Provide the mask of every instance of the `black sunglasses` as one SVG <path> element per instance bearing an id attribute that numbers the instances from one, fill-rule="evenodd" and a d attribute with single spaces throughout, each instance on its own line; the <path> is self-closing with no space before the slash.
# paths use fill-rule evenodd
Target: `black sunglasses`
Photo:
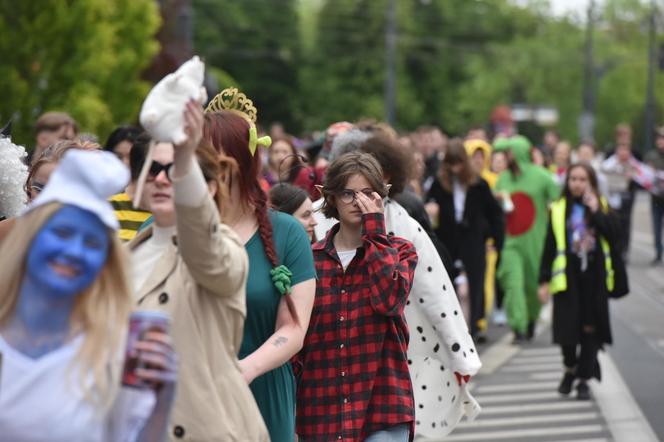
<path id="1" fill-rule="evenodd" d="M 164 171 L 168 180 L 170 181 L 169 170 L 173 166 L 173 162 L 167 164 L 163 164 L 153 160 L 149 170 L 148 174 L 150 178 L 154 179 L 163 171 Z"/>

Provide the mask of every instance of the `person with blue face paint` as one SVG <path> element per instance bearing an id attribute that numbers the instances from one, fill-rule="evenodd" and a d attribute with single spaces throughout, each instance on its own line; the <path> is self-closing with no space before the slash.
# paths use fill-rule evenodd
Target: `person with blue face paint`
<path id="1" fill-rule="evenodd" d="M 128 172 L 112 154 L 92 151 L 71 150 L 67 152 L 45 188 L 21 216 L 0 249 L 0 346 L 2 364 L 0 378 L 0 439 L 15 441 L 127 441 L 163 439 L 175 392 L 176 360 L 168 335 L 160 332 L 147 333 L 137 344 L 141 357 L 150 364 L 150 369 L 138 369 L 136 375 L 155 389 L 139 390 L 120 386 L 120 375 L 131 297 L 124 266 L 127 259 L 116 235 L 117 222 L 107 198 L 126 185 Z"/>

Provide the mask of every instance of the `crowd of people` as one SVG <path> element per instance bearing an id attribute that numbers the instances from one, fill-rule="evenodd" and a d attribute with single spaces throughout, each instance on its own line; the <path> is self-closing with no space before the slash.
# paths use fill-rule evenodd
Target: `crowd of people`
<path id="1" fill-rule="evenodd" d="M 481 410 L 466 386 L 482 365 L 475 345 L 486 342 L 488 323 L 508 324 L 518 345 L 533 339 L 542 304 L 553 302 L 553 341 L 561 347 L 564 363 L 558 392 L 589 399 L 588 379 L 600 377 L 597 352 L 612 341 L 608 300 L 628 293 L 626 274 L 633 203 L 638 187 L 651 191 L 656 266 L 662 262 L 662 220 L 664 216 L 664 127 L 656 133 L 656 147 L 642 160 L 632 146 L 630 126 L 618 125 L 614 144 L 602 154 L 587 140 L 576 148 L 548 129 L 539 145 L 516 133 L 515 125 L 504 116 L 452 139 L 436 126 L 423 126 L 411 133 L 400 133 L 383 122 L 336 122 L 320 134 L 297 139 L 275 123 L 265 137 L 253 116 L 239 108 L 207 107 L 191 100 L 184 111 L 186 141 L 178 144 L 160 142 L 133 125 L 116 128 L 103 146 L 64 112 L 47 112 L 35 122 L 35 147 L 29 151 L 12 143 L 9 129 L 0 138 L 0 425 L 7 440 L 109 440 L 284 441 L 401 441 L 439 439 L 451 432 L 464 414 L 472 419 Z M 169 330 L 146 333 L 137 345 L 145 365 L 136 374 L 151 387 L 139 390 L 122 384 L 120 378 L 129 313 L 133 311 L 161 311 L 170 317 Z"/>

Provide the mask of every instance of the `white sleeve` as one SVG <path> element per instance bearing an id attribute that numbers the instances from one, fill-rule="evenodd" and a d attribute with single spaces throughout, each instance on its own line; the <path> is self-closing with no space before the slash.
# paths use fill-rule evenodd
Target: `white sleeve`
<path id="1" fill-rule="evenodd" d="M 409 236 L 401 235 L 413 243 L 419 257 L 407 308 L 407 318 L 411 332 L 411 342 L 409 350 L 447 360 L 451 365 L 452 369 L 464 375 L 475 375 L 482 365 L 466 323 L 452 282 L 432 241 L 420 224 L 406 213 L 404 208 L 405 219 L 401 222 L 403 226 L 408 225 L 407 230 L 404 226 L 396 230 L 404 230 Z M 432 333 L 435 339 L 421 340 L 419 327 L 423 329 L 422 336 Z M 414 321 L 425 322 L 429 324 L 419 324 Z M 441 350 L 448 358 L 442 358 Z M 440 342 L 440 347 L 436 347 L 436 341 Z M 396 231 L 397 236 L 402 232 Z"/>
<path id="2" fill-rule="evenodd" d="M 122 386 L 113 404 L 108 421 L 106 442 L 133 442 L 137 440 L 141 432 L 153 411 L 156 401 L 155 391 L 151 390 L 143 390 Z"/>
<path id="3" fill-rule="evenodd" d="M 333 218 L 326 218 L 320 209 L 322 208 L 323 198 L 321 198 L 313 202 L 313 214 L 317 224 L 314 228 L 315 237 L 317 241 L 323 240 L 328 231 L 339 221 Z"/>

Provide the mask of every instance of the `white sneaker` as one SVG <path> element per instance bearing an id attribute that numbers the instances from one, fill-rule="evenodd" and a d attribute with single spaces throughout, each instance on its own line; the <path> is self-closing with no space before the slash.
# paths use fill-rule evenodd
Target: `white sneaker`
<path id="1" fill-rule="evenodd" d="M 492 321 L 495 325 L 502 326 L 506 324 L 507 324 L 507 318 L 506 313 L 504 309 L 495 309 L 492 316 Z"/>

